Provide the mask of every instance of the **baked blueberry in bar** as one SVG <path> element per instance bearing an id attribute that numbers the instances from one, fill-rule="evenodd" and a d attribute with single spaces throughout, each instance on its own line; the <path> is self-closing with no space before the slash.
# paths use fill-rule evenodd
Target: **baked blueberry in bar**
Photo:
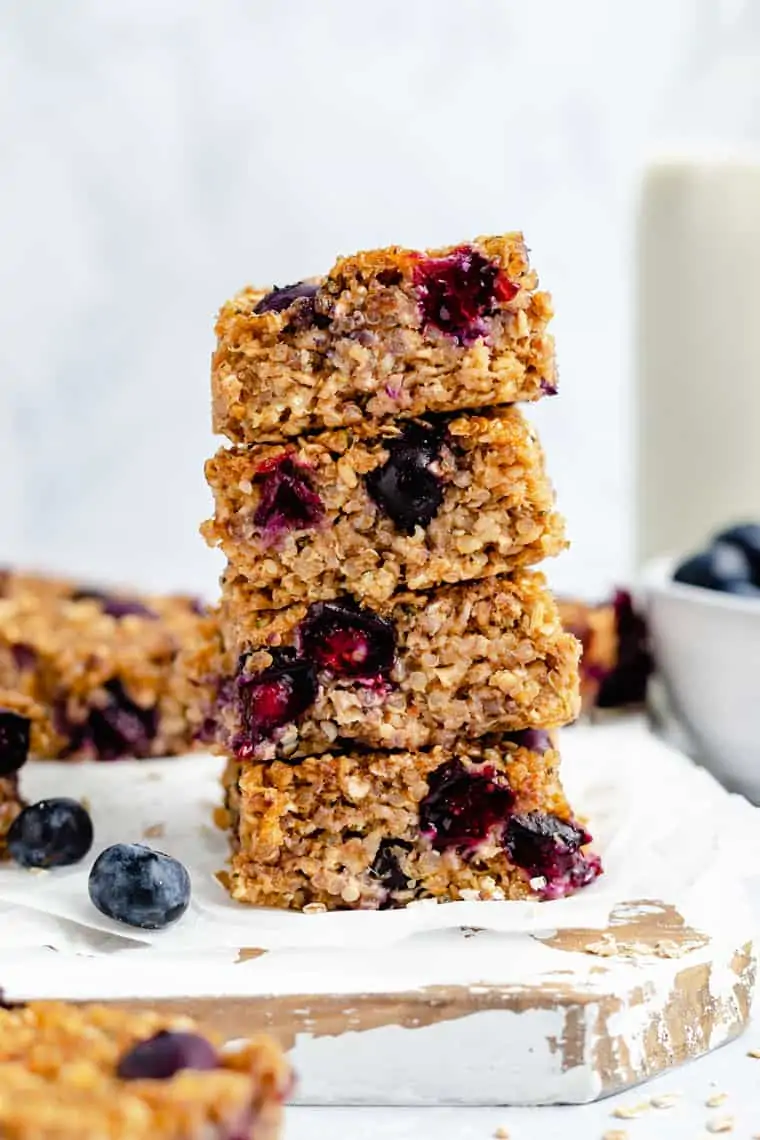
<path id="1" fill-rule="evenodd" d="M 537 276 L 530 266 L 522 234 L 479 238 L 471 243 L 423 252 L 395 247 L 340 258 L 326 276 L 280 288 L 246 288 L 222 307 L 216 327 L 218 342 L 212 365 L 213 429 L 236 442 L 276 441 L 316 430 L 347 428 L 373 438 L 381 425 L 402 418 L 536 400 L 557 390 L 553 340 L 546 330 L 552 314 L 550 296 L 537 290 Z"/>
<path id="2" fill-rule="evenodd" d="M 193 599 L 174 597 L 136 598 L 83 588 L 39 589 L 25 584 L 0 597 L 0 687 L 29 698 L 40 705 L 53 731 L 34 753 L 45 758 L 114 760 L 124 756 L 142 757 L 168 755 L 186 751 L 193 743 L 175 663 L 181 647 L 195 636 L 205 620 Z"/>
<path id="3" fill-rule="evenodd" d="M 248 601 L 257 609 L 279 608 L 300 601 L 328 600 L 348 591 L 361 601 L 382 602 L 401 590 L 427 590 L 441 584 L 477 579 L 536 563 L 565 548 L 563 519 L 554 509 L 554 494 L 544 469 L 543 454 L 536 435 L 515 407 L 481 414 L 402 422 L 386 427 L 375 441 L 363 441 L 346 429 L 308 437 L 287 445 L 255 445 L 221 449 L 206 465 L 206 475 L 215 499 L 215 515 L 202 529 L 210 545 L 220 545 L 234 570 L 249 579 Z"/>
<path id="4" fill-rule="evenodd" d="M 581 694 L 583 711 L 589 713 L 596 709 L 617 709 L 643 704 L 646 697 L 647 682 L 653 668 L 653 663 L 645 620 L 635 609 L 631 596 L 627 591 L 618 590 L 611 602 L 595 605 L 568 599 L 558 599 L 558 605 L 563 625 L 578 638 L 582 646 L 580 669 Z"/>
<path id="5" fill-rule="evenodd" d="M 557 609 L 542 574 L 519 571 L 514 574 L 422 593 L 408 593 L 373 607 L 359 605 L 348 594 L 329 602 L 295 605 L 281 611 L 255 611 L 248 603 L 248 583 L 239 577 L 225 581 L 220 621 L 223 651 L 217 664 L 201 651 L 198 672 L 207 687 L 216 667 L 215 743 L 242 759 L 294 758 L 357 744 L 375 748 L 418 750 L 496 732 L 556 727 L 573 720 L 578 712 L 578 641 L 562 629 Z"/>
<path id="6" fill-rule="evenodd" d="M 254 1038 L 234 1051 L 226 1050 L 188 1018 L 168 1018 L 152 1011 L 134 1012 L 108 1006 L 79 1006 L 55 1002 L 5 1003 L 0 1010 L 0 1135 L 5 1140 L 275 1140 L 280 1134 L 283 1101 L 288 1094 L 292 1079 L 278 1046 L 267 1037 Z"/>
<path id="7" fill-rule="evenodd" d="M 46 740 L 41 712 L 31 701 L 18 694 L 0 690 L 0 860 L 8 857 L 8 834 L 13 823 L 24 807 L 19 788 L 19 772 L 28 759 L 33 736 L 37 747 Z"/>
<path id="8" fill-rule="evenodd" d="M 591 883 L 601 872 L 600 859 L 586 850 L 591 837 L 571 813 L 559 779 L 559 757 L 548 732 L 530 731 L 418 753 L 365 751 L 307 757 L 299 763 L 229 761 L 225 773 L 226 803 L 218 822 L 230 830 L 233 852 L 227 884 L 234 899 L 246 903 L 299 909 L 314 903 L 328 909 L 401 907 L 415 900 L 558 898 Z"/>

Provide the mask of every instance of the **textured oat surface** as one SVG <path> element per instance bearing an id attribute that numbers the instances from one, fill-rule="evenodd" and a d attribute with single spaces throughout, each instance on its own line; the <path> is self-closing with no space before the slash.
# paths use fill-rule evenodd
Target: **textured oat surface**
<path id="1" fill-rule="evenodd" d="M 480 771 L 484 765 L 505 776 L 515 796 L 515 812 L 544 811 L 568 819 L 571 814 L 559 780 L 559 755 L 553 748 L 542 754 L 506 741 L 492 740 L 479 745 L 460 745 L 452 749 L 436 748 L 427 753 L 362 753 L 309 757 L 299 764 L 251 764 L 229 761 L 225 775 L 227 809 L 220 821 L 231 829 L 234 852 L 229 879 L 232 896 L 242 902 L 297 908 L 316 903 L 331 909 L 400 906 L 419 898 L 525 898 L 535 894 L 527 874 L 511 864 L 496 833 L 472 850 L 436 850 L 420 832 L 419 804 L 428 792 L 428 776 L 456 756 L 469 771 Z"/>
<path id="2" fill-rule="evenodd" d="M 521 571 L 512 576 L 441 588 L 428 594 L 405 594 L 373 611 L 391 624 L 395 641 L 394 663 L 386 684 L 364 684 L 319 670 L 316 700 L 300 718 L 266 739 L 251 740 L 255 759 L 310 755 L 352 741 L 372 747 L 415 750 L 464 739 L 533 727 L 554 728 L 574 720 L 579 710 L 577 666 L 580 646 L 573 636 L 563 631 L 556 605 L 541 574 Z M 246 734 L 244 700 L 246 685 L 229 681 L 241 654 L 248 653 L 243 672 L 250 678 L 272 665 L 272 647 L 298 646 L 302 624 L 312 610 L 301 604 L 282 611 L 255 612 L 247 602 L 248 583 L 239 578 L 225 582 L 221 619 L 226 654 L 221 663 L 221 698 L 218 709 L 219 741 L 227 747 Z M 207 679 L 214 669 L 207 653 L 197 669 Z"/>
<path id="3" fill-rule="evenodd" d="M 483 334 L 467 345 L 424 322 L 414 273 L 422 257 L 443 258 L 460 247 L 420 253 L 395 247 L 340 259 L 325 278 L 318 279 L 315 297 L 298 299 L 283 311 L 254 312 L 269 290 L 247 288 L 223 306 L 216 326 L 218 342 L 212 365 L 213 428 L 235 442 L 275 441 L 316 430 L 349 427 L 368 436 L 376 434 L 378 425 L 398 418 L 534 400 L 556 387 L 553 341 L 546 329 L 552 315 L 550 296 L 537 290 L 537 274 L 530 268 L 522 235 L 478 238 L 471 247 L 496 267 L 515 295 L 499 303 L 482 322 Z"/>
<path id="4" fill-rule="evenodd" d="M 263 445 L 222 449 L 206 465 L 206 475 L 215 499 L 215 516 L 202 528 L 208 543 L 222 547 L 234 570 L 249 579 L 248 603 L 257 609 L 279 608 L 297 601 L 327 599 L 347 591 L 367 602 L 385 601 L 394 593 L 405 590 L 427 590 L 442 584 L 477 579 L 534 564 L 565 548 L 563 520 L 554 509 L 554 499 L 537 436 L 516 408 L 479 415 L 458 416 L 448 422 L 436 461 L 429 467 L 442 489 L 442 501 L 433 519 L 406 532 L 368 491 L 367 476 L 382 469 L 393 453 L 389 450 L 402 434 L 398 425 L 387 428 L 377 440 L 364 442 L 347 429 L 304 438 L 288 446 Z M 320 504 L 307 526 L 276 526 L 269 532 L 260 519 L 263 495 L 270 494 L 282 455 Z"/>
<path id="5" fill-rule="evenodd" d="M 73 1006 L 49 1001 L 0 1010 L 0 1135 L 6 1140 L 273 1140 L 279 1133 L 282 1100 L 288 1089 L 288 1072 L 278 1047 L 267 1038 L 254 1039 L 235 1054 L 220 1054 L 220 1068 L 207 1071 L 184 1070 L 167 1080 L 120 1080 L 116 1074 L 117 1061 L 134 1045 L 165 1029 L 195 1030 L 188 1018 L 169 1019 L 151 1012 L 131 1013 L 104 1006 Z"/>
<path id="6" fill-rule="evenodd" d="M 86 592 L 55 580 L 6 577 L 4 595 L 0 597 L 0 687 L 38 702 L 52 732 L 35 732 L 33 753 L 45 758 L 109 758 L 115 755 L 158 756 L 186 751 L 193 743 L 176 673 L 176 658 L 181 647 L 195 637 L 203 620 L 193 599 L 177 597 L 130 598 Z"/>
<path id="7" fill-rule="evenodd" d="M 0 860 L 7 858 L 8 854 L 6 845 L 8 830 L 24 805 L 20 797 L 18 776 L 14 774 L 6 776 L 0 776 Z"/>

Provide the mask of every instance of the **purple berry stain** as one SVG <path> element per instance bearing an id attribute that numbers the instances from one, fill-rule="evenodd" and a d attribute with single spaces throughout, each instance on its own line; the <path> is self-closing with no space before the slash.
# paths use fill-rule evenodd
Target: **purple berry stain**
<path id="1" fill-rule="evenodd" d="M 426 527 L 437 514 L 443 501 L 443 482 L 433 468 L 446 441 L 446 430 L 444 426 L 411 422 L 405 426 L 400 435 L 386 443 L 389 457 L 385 463 L 368 474 L 365 480 L 368 492 L 380 509 L 390 517 L 400 531 L 412 536 L 417 526 Z"/>
<path id="2" fill-rule="evenodd" d="M 485 257 L 473 247 L 464 245 L 443 258 L 422 258 L 415 264 L 413 279 L 417 291 L 423 324 L 435 327 L 463 345 L 470 345 L 487 331 L 484 318 L 493 314 L 499 305 L 512 301 L 519 288 L 505 276 L 498 265 Z"/>
<path id="3" fill-rule="evenodd" d="M 561 898 L 589 884 L 602 873 L 601 861 L 597 855 L 584 853 L 582 848 L 591 842 L 591 836 L 584 828 L 571 821 L 564 821 L 555 815 L 536 811 L 512 816 L 507 825 L 504 840 L 506 850 L 512 862 L 527 872 L 531 878 L 540 878 L 545 881 L 539 892 L 547 899 Z"/>
<path id="4" fill-rule="evenodd" d="M 303 654 L 319 668 L 338 678 L 344 678 L 367 684 L 386 682 L 393 665 L 395 653 L 395 636 L 392 623 L 372 611 L 347 601 L 312 603 L 300 630 L 300 640 Z"/>
<path id="5" fill-rule="evenodd" d="M 93 589 L 82 589 L 75 592 L 72 596 L 71 601 L 83 601 L 90 600 L 98 602 L 105 614 L 118 620 L 128 616 L 135 616 L 157 621 L 159 615 L 138 600 L 130 597 L 122 597 Z"/>
<path id="6" fill-rule="evenodd" d="M 91 707 L 84 723 L 71 723 L 62 707 L 56 710 L 56 727 L 70 739 L 63 755 L 71 755 L 82 751 L 101 761 L 111 761 L 126 757 L 145 757 L 150 755 L 150 746 L 156 735 L 158 727 L 158 716 L 155 708 L 143 708 L 135 703 L 127 694 L 120 680 L 114 678 L 103 685 L 103 697 L 98 705 Z"/>
<path id="7" fill-rule="evenodd" d="M 514 801 L 514 795 L 505 777 L 489 765 L 476 769 L 467 769 L 459 759 L 452 759 L 433 771 L 428 777 L 428 793 L 419 804 L 420 831 L 429 838 L 436 849 L 443 850 L 449 847 L 474 847 L 487 840 L 495 828 L 503 828 Z"/>
<path id="8" fill-rule="evenodd" d="M 232 744 L 237 756 L 243 760 L 254 755 L 258 744 L 274 735 L 278 729 L 294 721 L 307 710 L 317 697 L 317 683 L 313 668 L 310 663 L 298 657 L 294 648 L 285 647 L 271 649 L 272 664 L 260 673 L 245 673 L 245 658 L 242 659 L 237 681 L 238 698 L 242 727 Z"/>
<path id="9" fill-rule="evenodd" d="M 117 1068 L 117 1076 L 123 1080 L 141 1080 L 145 1079 L 160 1080 L 169 1079 L 179 1072 L 188 1069 L 206 1071 L 217 1069 L 219 1062 L 216 1050 L 206 1039 L 194 1033 L 164 1030 L 149 1038 L 136 1044 L 120 1058 Z"/>
<path id="10" fill-rule="evenodd" d="M 265 538 L 275 541 L 284 531 L 309 529 L 316 526 L 322 518 L 324 510 L 321 498 L 314 488 L 312 471 L 307 465 L 297 461 L 291 453 L 285 452 L 260 465 L 256 470 L 254 478 L 261 483 L 260 499 L 253 517 L 254 525 L 263 531 Z"/>
<path id="11" fill-rule="evenodd" d="M 18 771 L 24 764 L 28 757 L 30 745 L 30 733 L 31 723 L 29 719 L 11 710 L 0 708 L 0 777 L 7 777 Z"/>

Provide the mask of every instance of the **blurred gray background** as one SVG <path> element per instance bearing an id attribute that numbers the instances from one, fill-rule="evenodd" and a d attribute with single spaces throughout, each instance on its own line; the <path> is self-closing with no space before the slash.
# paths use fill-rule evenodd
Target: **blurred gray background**
<path id="1" fill-rule="evenodd" d="M 161 588 L 213 590 L 219 564 L 196 533 L 209 508 L 201 464 L 215 446 L 209 431 L 208 370 L 214 314 L 222 300 L 247 281 L 286 283 L 328 268 L 337 254 L 377 244 L 437 245 L 513 228 L 524 229 L 543 283 L 555 295 L 562 396 L 530 412 L 539 424 L 574 548 L 550 570 L 557 587 L 594 595 L 630 573 L 632 541 L 632 231 L 638 174 L 648 154 L 684 144 L 760 141 L 760 5 L 754 0 L 649 0 L 617 5 L 605 0 L 393 0 L 371 5 L 349 0 L 162 0 L 67 0 L 2 0 L 0 8 L 0 472 L 3 490 L 0 559 Z"/>

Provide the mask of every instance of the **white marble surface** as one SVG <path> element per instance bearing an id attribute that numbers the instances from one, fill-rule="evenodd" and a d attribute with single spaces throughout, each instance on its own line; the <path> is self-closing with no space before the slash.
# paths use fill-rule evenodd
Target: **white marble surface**
<path id="1" fill-rule="evenodd" d="M 195 534 L 208 505 L 200 467 L 209 449 L 207 379 L 213 313 L 222 299 L 247 279 L 288 281 L 327 266 L 335 252 L 392 240 L 423 245 L 514 226 L 524 227 L 545 283 L 555 292 L 563 395 L 537 412 L 575 547 L 552 573 L 563 588 L 601 589 L 629 568 L 631 545 L 630 241 L 636 175 L 645 156 L 666 143 L 760 141 L 760 8 L 754 0 L 642 0 L 634 5 L 604 0 L 469 0 L 389 0 L 378 6 L 347 0 L 164 0 L 5 1 L 0 49 L 0 471 L 3 493 L 0 557 L 161 586 L 212 587 L 218 565 Z"/>

